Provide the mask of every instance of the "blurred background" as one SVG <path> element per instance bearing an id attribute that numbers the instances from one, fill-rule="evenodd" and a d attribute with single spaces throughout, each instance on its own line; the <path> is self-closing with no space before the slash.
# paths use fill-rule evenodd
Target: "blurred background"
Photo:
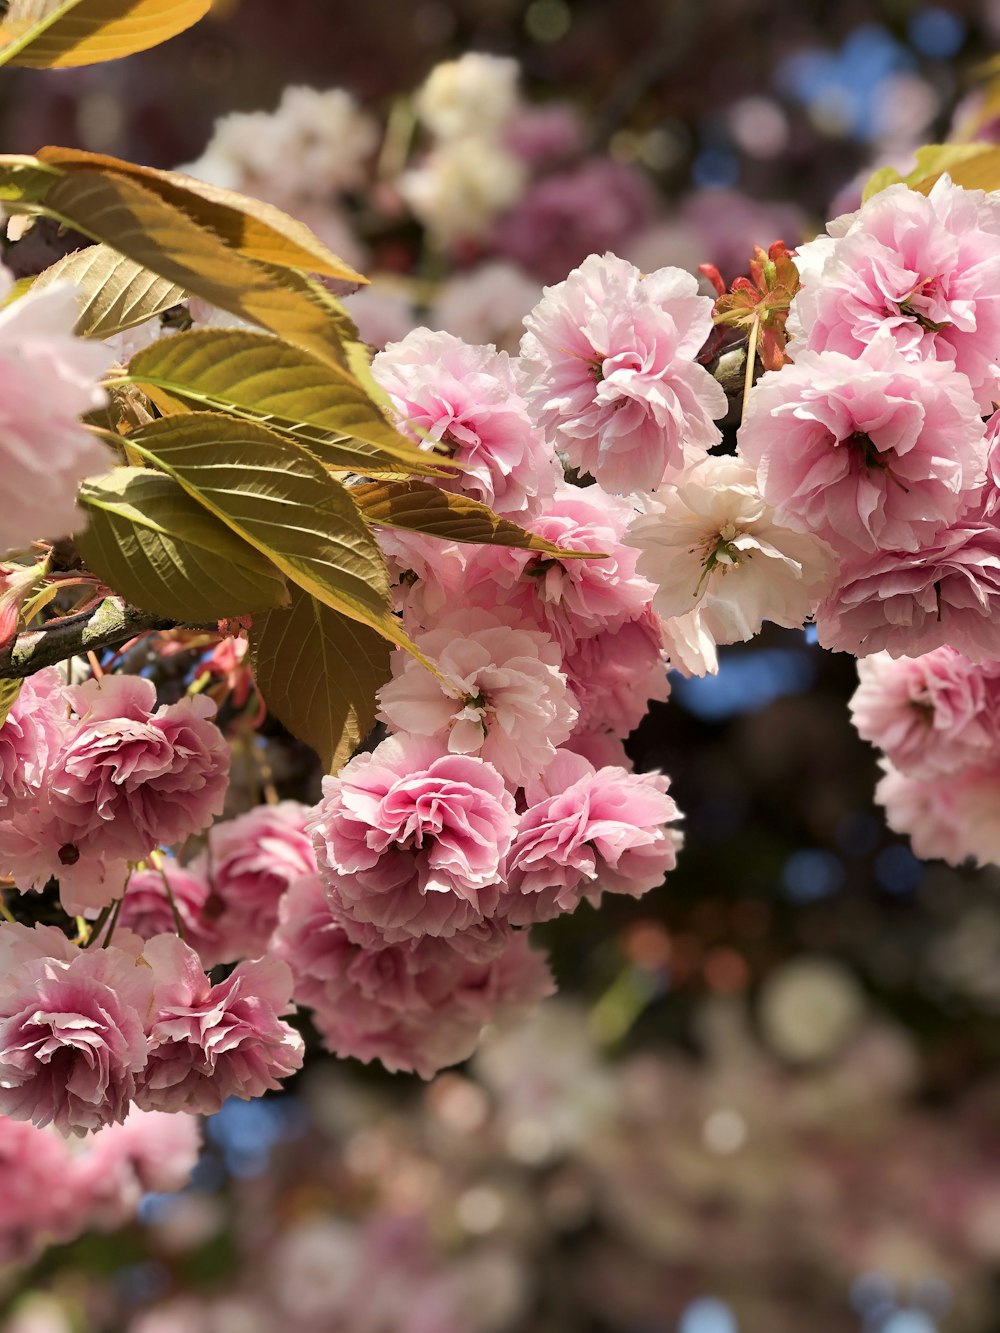
<path id="1" fill-rule="evenodd" d="M 477 1057 L 427 1084 L 311 1051 L 305 1070 L 283 1095 L 227 1107 L 207 1123 L 207 1150 L 187 1191 L 144 1199 L 136 1225 L 58 1248 L 0 1277 L 2 1333 L 271 1333 L 998 1333 L 1000 1312 L 1000 873 L 920 864 L 872 805 L 877 763 L 848 720 L 854 661 L 822 652 L 807 635 L 773 630 L 746 646 L 722 650 L 719 677 L 676 681 L 628 743 L 637 768 L 663 767 L 685 816 L 686 848 L 667 886 L 638 902 L 614 898 L 543 928 L 561 993 L 521 1028 L 488 1034 Z M 801 241 L 860 200 L 860 184 L 877 164 L 904 165 L 916 144 L 994 130 L 982 67 L 1000 47 L 1000 0 L 930 4 L 899 0 L 380 0 L 334 5 L 315 0 L 218 0 L 210 20 L 164 47 L 114 64 L 58 73 L 2 72 L 0 122 L 5 150 L 29 152 L 50 141 L 166 166 L 210 161 L 215 121 L 231 112 L 274 112 L 287 85 L 347 89 L 376 124 L 368 169 L 324 195 L 239 162 L 241 182 L 307 217 L 377 278 L 365 336 L 377 344 L 430 313 L 465 337 L 504 339 L 460 284 L 495 263 L 521 283 L 525 302 L 592 250 L 611 248 L 645 265 L 716 263 L 728 280 L 745 269 L 754 243 Z M 525 113 L 519 188 L 457 231 L 422 202 L 392 160 L 420 161 L 409 97 L 436 63 L 475 49 L 518 59 Z M 300 752 L 272 725 L 262 733 L 281 794 L 308 796 L 312 777 Z M 10 247 L 9 263 L 36 272 L 68 243 L 48 232 Z"/>

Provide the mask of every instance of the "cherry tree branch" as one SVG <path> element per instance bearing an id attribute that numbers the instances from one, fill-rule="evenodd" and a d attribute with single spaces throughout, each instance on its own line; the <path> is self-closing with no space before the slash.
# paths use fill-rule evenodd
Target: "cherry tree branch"
<path id="1" fill-rule="evenodd" d="M 145 632 L 177 628 L 179 622 L 153 615 L 130 606 L 117 599 L 107 598 L 95 608 L 76 616 L 65 618 L 20 634 L 8 650 L 0 654 L 0 680 L 25 678 L 46 667 L 91 651 L 97 652 L 120 646 L 136 636 Z"/>

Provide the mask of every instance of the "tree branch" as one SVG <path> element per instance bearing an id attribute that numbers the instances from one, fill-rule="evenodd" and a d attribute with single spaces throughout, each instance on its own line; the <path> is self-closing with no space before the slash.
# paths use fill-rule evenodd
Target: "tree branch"
<path id="1" fill-rule="evenodd" d="M 0 655 L 0 679 L 22 679 L 46 667 L 87 652 L 117 647 L 144 632 L 177 628 L 179 622 L 156 616 L 129 606 L 116 599 L 106 598 L 100 605 L 90 611 L 43 626 L 19 635 L 11 647 Z"/>

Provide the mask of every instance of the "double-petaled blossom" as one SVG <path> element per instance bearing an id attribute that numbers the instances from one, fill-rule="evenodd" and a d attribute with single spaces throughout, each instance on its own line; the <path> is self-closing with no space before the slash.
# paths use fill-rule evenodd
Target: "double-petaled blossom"
<path id="1" fill-rule="evenodd" d="M 310 808 L 291 800 L 256 806 L 233 819 L 217 823 L 211 828 L 205 852 L 192 863 L 191 870 L 211 888 L 206 910 L 213 923 L 214 945 L 213 962 L 230 962 L 242 957 L 258 957 L 263 953 L 278 918 L 278 903 L 291 881 L 315 871 L 315 858 L 311 838 L 305 828 Z"/>
<path id="2" fill-rule="evenodd" d="M 921 551 L 883 551 L 864 560 L 847 562 L 815 612 L 819 643 L 828 649 L 851 652 L 860 657 L 885 650 L 893 657 L 919 656 L 947 644 L 976 661 L 1000 659 L 1000 530 L 992 520 L 983 520 L 974 512 L 941 531 Z"/>
<path id="3" fill-rule="evenodd" d="M 453 457 L 462 470 L 438 482 L 446 489 L 469 494 L 502 514 L 519 515 L 537 509 L 539 502 L 552 496 L 556 479 L 556 463 L 540 432 L 535 428 L 516 385 L 510 357 L 491 346 L 471 346 L 449 333 L 420 328 L 374 357 L 373 375 L 388 394 L 404 428 L 413 427 L 418 433 L 418 441 L 441 456 L 442 463 Z"/>
<path id="4" fill-rule="evenodd" d="M 530 531 L 563 550 L 594 553 L 594 558 L 574 559 L 498 546 L 469 547 L 460 587 L 466 603 L 492 610 L 498 606 L 510 607 L 525 619 L 536 623 L 569 651 L 581 640 L 617 627 L 646 613 L 656 588 L 636 571 L 638 552 L 625 541 L 624 533 L 636 512 L 631 504 L 594 486 L 582 489 L 564 484 L 539 515 L 526 524 Z"/>
<path id="5" fill-rule="evenodd" d="M 113 352 L 100 343 L 75 337 L 72 332 L 78 317 L 76 294 L 71 285 L 58 284 L 39 292 L 29 292 L 0 310 L 0 551 L 22 549 L 40 537 L 61 537 L 76 528 L 80 515 L 75 502 L 78 485 L 87 475 L 105 470 L 109 457 L 99 440 L 79 423 L 80 415 L 104 405 L 107 396 L 97 382 L 112 364 Z M 0 265 L 0 301 L 10 295 L 14 277 Z"/>
<path id="6" fill-rule="evenodd" d="M 882 750 L 896 769 L 910 776 L 927 779 L 990 763 L 1000 744 L 1000 665 L 992 662 L 979 667 L 961 653 L 946 645 L 918 657 L 893 659 L 883 652 L 858 660 L 859 685 L 849 704 L 853 722 L 861 736 Z"/>
<path id="7" fill-rule="evenodd" d="M 128 928 L 145 941 L 160 934 L 181 931 L 186 942 L 196 949 L 207 967 L 218 961 L 219 935 L 215 921 L 221 904 L 212 900 L 212 886 L 198 865 L 183 866 L 172 856 L 156 854 L 154 861 L 131 873 L 118 916 L 119 926 Z"/>
<path id="8" fill-rule="evenodd" d="M 795 364 L 765 374 L 754 388 L 739 438 L 741 454 L 757 468 L 760 490 L 781 524 L 814 534 L 838 548 L 871 554 L 887 550 L 918 551 L 975 500 L 985 478 L 987 452 L 982 421 L 968 381 L 947 362 L 911 363 L 902 356 L 887 333 L 881 333 L 852 357 L 836 351 L 795 352 Z"/>
<path id="9" fill-rule="evenodd" d="M 921 859 L 942 859 L 955 866 L 971 859 L 978 864 L 1000 864 L 1000 821 L 996 818 L 1000 803 L 1000 767 L 995 758 L 987 765 L 962 769 L 943 778 L 939 773 L 930 778 L 901 773 L 886 758 L 880 762 L 885 773 L 875 790 L 875 801 L 884 807 L 888 826 L 896 832 L 909 836 L 914 854 Z"/>
<path id="10" fill-rule="evenodd" d="M 508 861 L 507 884 L 499 913 L 513 924 L 531 924 L 574 910 L 585 897 L 596 904 L 604 891 L 638 896 L 659 885 L 675 864 L 679 835 L 668 826 L 680 816 L 667 790 L 670 780 L 658 773 L 634 774 L 613 766 L 597 769 L 581 756 L 562 750 L 538 781 L 526 787 L 527 808 L 522 815 Z"/>
<path id="11" fill-rule="evenodd" d="M 373 752 L 357 756 L 335 777 L 323 778 L 323 796 L 310 821 L 319 870 L 332 902 L 350 933 L 353 924 L 374 926 L 389 944 L 428 934 L 445 937 L 495 916 L 502 886 L 503 867 L 516 825 L 514 801 L 497 769 L 478 757 L 444 753 L 433 739 L 401 735 L 382 742 Z"/>
<path id="12" fill-rule="evenodd" d="M 88 1224 L 105 1230 L 120 1227 L 133 1218 L 144 1196 L 150 1193 L 170 1193 L 182 1189 L 187 1183 L 200 1155 L 202 1137 L 199 1118 L 188 1115 L 170 1115 L 156 1111 L 145 1111 L 133 1105 L 123 1123 L 105 1126 L 87 1140 L 84 1151 L 75 1157 L 72 1175 L 86 1203 Z"/>
<path id="13" fill-rule="evenodd" d="M 568 683 L 579 709 L 576 733 L 605 732 L 624 738 L 636 727 L 646 713 L 650 701 L 666 701 L 669 693 L 662 629 L 658 618 L 649 607 L 643 614 L 616 627 L 579 641 L 565 657 L 562 664 Z"/>
<path id="14" fill-rule="evenodd" d="M 302 1039 L 280 1016 L 290 1009 L 292 978 L 289 968 L 277 958 L 266 958 L 240 963 L 226 979 L 213 987 L 196 953 L 175 935 L 161 935 L 146 943 L 143 953 L 156 983 L 148 1025 L 150 1054 L 135 1094 L 137 1105 L 148 1110 L 213 1113 L 231 1096 L 247 1100 L 279 1087 L 279 1081 L 300 1067 L 304 1051 Z"/>
<path id="15" fill-rule="evenodd" d="M 387 945 L 378 941 L 362 944 L 352 942 L 325 895 L 322 883 L 314 876 L 293 884 L 282 903 L 281 923 L 272 943 L 273 952 L 286 960 L 295 975 L 295 1000 L 311 1009 L 314 1022 L 327 1048 L 339 1056 L 381 1061 L 389 1070 L 412 1070 L 426 1078 L 472 1054 L 484 1024 L 519 1015 L 552 993 L 554 986 L 543 956 L 530 948 L 526 934 L 503 929 L 495 932 L 491 950 L 484 957 L 478 939 L 470 942 L 461 932 L 448 940 L 427 938 Z"/>
<path id="16" fill-rule="evenodd" d="M 578 711 L 562 670 L 560 649 L 548 635 L 526 624 L 508 623 L 489 612 L 471 609 L 443 617 L 432 630 L 416 636 L 415 644 L 442 674 L 439 680 L 409 653 L 398 650 L 393 656 L 393 679 L 379 690 L 380 718 L 394 730 L 434 738 L 451 753 L 479 756 L 492 764 L 515 788 L 542 769 L 572 732 Z"/>
<path id="17" fill-rule="evenodd" d="M 760 631 L 764 619 L 793 629 L 808 619 L 835 569 L 834 553 L 818 538 L 780 524 L 758 490 L 753 468 L 738 458 L 710 456 L 693 465 L 676 483 L 662 488 L 628 530 L 627 540 L 641 552 L 636 569 L 657 586 L 652 607 L 667 621 L 697 615 L 697 627 L 706 638 L 714 645 L 747 640 Z"/>
<path id="18" fill-rule="evenodd" d="M 803 286 L 792 305 L 788 328 L 794 339 L 792 352 L 798 363 L 801 351 L 831 350 L 855 358 L 878 336 L 887 335 L 901 354 L 910 361 L 947 363 L 968 378 L 981 409 L 987 412 L 1000 392 L 1000 369 L 995 351 L 1000 343 L 1000 204 L 993 194 L 961 188 L 943 175 L 926 196 L 900 183 L 875 195 L 856 212 L 830 222 L 827 234 L 799 248 L 796 259 Z"/>
<path id="19" fill-rule="evenodd" d="M 74 714 L 55 754 L 50 756 L 38 791 L 18 824 L 0 829 L 0 868 L 11 874 L 20 889 L 42 888 L 51 875 L 60 879 L 63 905 L 71 914 L 102 907 L 119 895 L 125 884 L 128 862 L 141 860 L 157 845 L 174 843 L 205 828 L 222 809 L 228 779 L 229 749 L 219 729 L 210 721 L 216 705 L 199 697 L 157 707 L 154 683 L 138 676 L 112 675 L 63 690 Z"/>
<path id="20" fill-rule="evenodd" d="M 712 301 L 699 294 L 696 278 L 680 269 L 663 268 L 645 276 L 629 262 L 610 254 L 590 256 L 561 283 L 547 289 L 542 301 L 526 319 L 520 370 L 526 398 L 538 424 L 575 467 L 590 474 L 609 491 L 653 490 L 682 465 L 689 453 L 699 454 L 716 444 L 721 436 L 713 421 L 725 415 L 728 404 L 723 390 L 696 358 L 712 329 Z"/>
<path id="21" fill-rule="evenodd" d="M 145 1025 L 152 999 L 152 971 L 138 960 L 141 941 L 121 931 L 109 948 L 80 951 L 55 927 L 0 924 L 0 1114 L 42 1126 L 52 1123 L 63 1133 L 82 1135 L 105 1124 L 123 1121 L 149 1056 Z"/>
<path id="22" fill-rule="evenodd" d="M 0 811 L 5 821 L 31 806 L 41 792 L 48 766 L 65 741 L 68 731 L 68 706 L 61 677 L 57 668 L 46 668 L 25 680 L 0 731 Z M 4 842 L 0 830 L 0 850 Z"/>

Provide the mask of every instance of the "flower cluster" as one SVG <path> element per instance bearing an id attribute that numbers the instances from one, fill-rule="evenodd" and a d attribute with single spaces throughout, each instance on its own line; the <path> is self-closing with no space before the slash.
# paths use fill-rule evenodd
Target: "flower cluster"
<path id="1" fill-rule="evenodd" d="M 889 827 L 909 836 L 915 853 L 926 860 L 940 858 L 958 866 L 970 858 L 979 863 L 1000 863 L 1000 825 L 995 817 L 1000 793 L 1000 662 L 975 663 L 955 648 L 943 646 L 917 657 L 892 658 L 885 652 L 858 661 L 860 684 L 851 701 L 852 718 L 861 736 L 883 751 L 880 761 L 884 774 L 876 790 L 876 800 L 885 807 Z"/>
<path id="2" fill-rule="evenodd" d="M 147 942 L 123 929 L 100 948 L 81 949 L 56 927 L 0 924 L 0 1114 L 41 1127 L 51 1124 L 65 1134 L 83 1135 L 110 1123 L 122 1123 L 133 1104 L 144 1110 L 199 1112 L 218 1109 L 227 1096 L 252 1098 L 273 1087 L 302 1063 L 302 1040 L 280 1016 L 290 1008 L 291 973 L 275 958 L 239 964 L 225 981 L 213 986 L 194 951 L 175 935 L 160 935 Z"/>

